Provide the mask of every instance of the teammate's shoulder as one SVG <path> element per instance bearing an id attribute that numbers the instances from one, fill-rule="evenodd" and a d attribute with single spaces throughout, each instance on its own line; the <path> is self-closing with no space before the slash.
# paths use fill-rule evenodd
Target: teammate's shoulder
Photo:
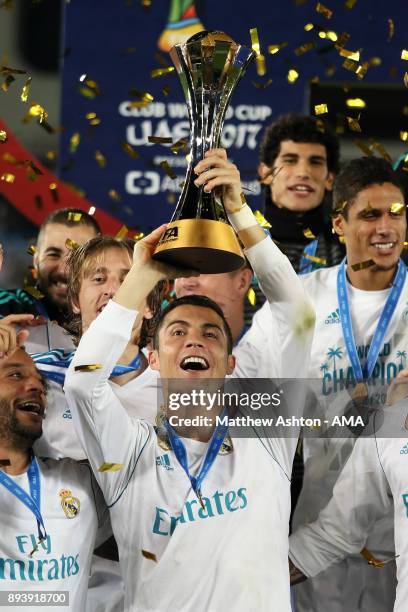
<path id="1" fill-rule="evenodd" d="M 47 457 L 39 457 L 38 460 L 44 471 L 49 473 L 70 474 L 79 478 L 83 478 L 91 474 L 91 468 L 87 460 L 77 461 L 71 458 L 64 458 L 58 459 Z"/>

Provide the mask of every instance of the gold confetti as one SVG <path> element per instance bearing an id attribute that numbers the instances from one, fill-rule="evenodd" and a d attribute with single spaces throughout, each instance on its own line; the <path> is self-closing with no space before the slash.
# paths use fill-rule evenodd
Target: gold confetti
<path id="1" fill-rule="evenodd" d="M 401 53 L 401 59 L 404 60 L 408 60 L 408 50 L 404 49 L 403 49 Z"/>
<path id="2" fill-rule="evenodd" d="M 354 264 L 352 264 L 351 267 L 353 271 L 358 271 L 363 270 L 372 266 L 375 265 L 375 262 L 371 259 Z"/>
<path id="3" fill-rule="evenodd" d="M 388 21 L 388 43 L 393 38 L 395 31 L 395 27 L 394 20 L 391 18 L 389 18 Z"/>
<path id="4" fill-rule="evenodd" d="M 25 291 L 29 294 L 36 299 L 40 300 L 44 298 L 44 296 L 36 287 L 28 285 L 27 284 L 24 288 Z"/>
<path id="5" fill-rule="evenodd" d="M 30 89 L 30 85 L 32 80 L 32 77 L 28 77 L 28 78 L 22 89 L 22 91 L 20 97 L 21 101 L 25 103 L 28 99 Z"/>
<path id="6" fill-rule="evenodd" d="M 296 69 L 292 68 L 288 71 L 287 75 L 287 79 L 289 83 L 295 83 L 299 76 L 299 72 Z"/>
<path id="7" fill-rule="evenodd" d="M 333 13 L 334 12 L 324 5 L 321 3 L 319 2 L 316 4 L 315 11 L 323 15 L 326 19 L 330 19 L 332 17 Z"/>
<path id="8" fill-rule="evenodd" d="M 349 98 L 351 99 L 347 99 L 346 102 L 347 107 L 352 108 L 365 108 L 366 106 L 366 104 L 364 100 L 360 98 L 353 98 L 355 99 Z"/>
<path id="9" fill-rule="evenodd" d="M 186 154 L 187 148 L 187 142 L 188 142 L 186 138 L 182 139 L 181 139 L 176 142 L 170 147 L 172 152 L 175 154 L 177 154 L 179 150 L 179 149 L 183 148 L 183 149 Z"/>
<path id="10" fill-rule="evenodd" d="M 266 73 L 266 63 L 265 56 L 261 54 L 257 55 L 256 56 L 256 67 L 258 76 L 264 76 Z"/>
<path id="11" fill-rule="evenodd" d="M 257 210 L 253 213 L 257 222 L 262 228 L 269 229 L 272 227 L 271 225 L 265 218 L 259 210 Z M 246 203 L 245 196 L 244 197 L 244 202 L 242 203 Z"/>
<path id="12" fill-rule="evenodd" d="M 166 173 L 169 178 L 173 179 L 173 180 L 177 178 L 177 176 L 176 174 L 168 162 L 169 161 L 163 160 L 165 161 L 160 162 L 159 166 L 160 165 Z"/>
<path id="13" fill-rule="evenodd" d="M 53 201 L 56 203 L 60 202 L 59 201 L 59 196 L 57 183 L 53 182 L 49 185 L 49 187 Z"/>
<path id="14" fill-rule="evenodd" d="M 337 42 L 338 38 L 338 35 L 333 31 L 327 31 L 326 35 L 328 39 L 332 41 L 333 42 Z"/>
<path id="15" fill-rule="evenodd" d="M 408 140 L 408 131 L 400 131 L 400 139 L 405 142 Z"/>
<path id="16" fill-rule="evenodd" d="M 305 31 L 310 31 L 314 28 L 314 24 L 310 23 L 309 23 L 305 25 L 304 28 Z"/>
<path id="17" fill-rule="evenodd" d="M 83 85 L 78 87 L 78 92 L 85 97 L 91 98 L 92 99 L 100 95 L 101 92 L 98 84 L 94 79 L 88 78 L 88 74 L 82 74 L 79 80 Z"/>
<path id="18" fill-rule="evenodd" d="M 251 43 L 252 49 L 256 55 L 256 64 L 257 72 L 258 76 L 264 76 L 266 73 L 266 67 L 265 58 L 261 51 L 259 37 L 258 33 L 257 28 L 251 28 L 250 31 Z"/>
<path id="19" fill-rule="evenodd" d="M 79 246 L 79 244 L 75 241 L 73 239 L 67 238 L 65 242 L 65 246 L 69 249 L 74 250 L 78 248 Z"/>
<path id="20" fill-rule="evenodd" d="M 312 240 L 316 238 L 316 236 L 315 236 L 310 228 L 305 228 L 307 229 L 303 229 L 303 235 L 307 238 Z"/>
<path id="21" fill-rule="evenodd" d="M 287 46 L 289 44 L 286 42 L 279 44 L 272 44 L 268 46 L 268 53 L 272 55 L 276 54 L 277 53 L 283 48 Z"/>
<path id="22" fill-rule="evenodd" d="M 174 67 L 170 66 L 165 68 L 161 68 L 153 69 L 151 72 L 151 77 L 154 78 L 166 75 L 172 73 L 175 69 Z"/>
<path id="23" fill-rule="evenodd" d="M 68 219 L 68 221 L 74 222 L 78 222 L 80 221 L 82 217 L 82 213 L 78 212 L 69 212 L 67 217 Z"/>
<path id="24" fill-rule="evenodd" d="M 323 114 L 328 113 L 328 108 L 327 104 L 320 104 L 314 106 L 314 110 L 316 115 L 320 115 Z"/>
<path id="25" fill-rule="evenodd" d="M 380 143 L 372 139 L 370 139 L 370 147 L 375 150 L 377 150 L 380 155 L 387 161 L 392 164 L 392 159 L 391 157 L 386 150 L 384 146 Z"/>
<path id="26" fill-rule="evenodd" d="M 350 34 L 347 32 L 343 32 L 338 38 L 336 42 L 335 48 L 339 50 L 341 48 L 342 48 L 346 45 L 350 38 Z"/>
<path id="27" fill-rule="evenodd" d="M 170 86 L 164 86 L 162 89 L 164 95 L 167 96 L 171 93 L 171 90 Z"/>
<path id="28" fill-rule="evenodd" d="M 345 200 L 333 211 L 332 216 L 337 216 L 343 212 L 348 204 L 347 200 Z"/>
<path id="29" fill-rule="evenodd" d="M 345 237 L 341 235 L 337 237 L 339 238 L 338 239 L 340 243 L 344 245 L 345 243 Z"/>
<path id="30" fill-rule="evenodd" d="M 126 225 L 123 225 L 119 230 L 115 236 L 116 239 L 119 240 L 123 240 L 127 235 L 129 231 L 129 230 Z"/>
<path id="31" fill-rule="evenodd" d="M 303 257 L 313 262 L 314 263 L 321 264 L 319 265 L 326 266 L 327 264 L 327 260 L 322 258 L 317 257 L 306 253 L 303 253 L 302 256 Z"/>
<path id="32" fill-rule="evenodd" d="M 103 168 L 105 167 L 107 162 L 105 157 L 100 150 L 96 150 L 94 156 L 95 159 L 101 168 Z"/>
<path id="33" fill-rule="evenodd" d="M 0 143 L 5 143 L 7 140 L 7 132 L 4 130 L 0 130 Z"/>
<path id="34" fill-rule="evenodd" d="M 359 65 L 355 62 L 349 59 L 347 59 L 343 62 L 342 67 L 352 72 L 356 73 L 359 67 Z"/>
<path id="35" fill-rule="evenodd" d="M 306 42 L 308 43 L 304 43 L 298 47 L 294 50 L 295 55 L 300 56 L 304 54 L 312 49 L 316 46 L 314 42 Z"/>
<path id="36" fill-rule="evenodd" d="M 377 57 L 373 57 L 369 59 L 369 64 L 373 66 L 377 66 L 381 65 L 382 61 L 381 58 Z"/>
<path id="37" fill-rule="evenodd" d="M 397 203 L 392 203 L 389 209 L 389 213 L 396 215 L 402 215 L 405 211 L 406 207 L 406 203 L 395 202 Z"/>
<path id="38" fill-rule="evenodd" d="M 132 88 L 129 93 L 132 96 L 138 97 L 140 101 L 148 103 L 152 102 L 154 99 L 153 95 L 148 92 L 144 92 L 136 89 L 137 88 Z"/>
<path id="39" fill-rule="evenodd" d="M 359 65 L 356 71 L 356 74 L 359 79 L 365 78 L 364 77 L 370 65 L 369 62 L 365 62 L 361 65 Z"/>
<path id="40" fill-rule="evenodd" d="M 404 75 L 403 79 L 405 87 L 407 87 L 408 89 L 408 72 L 405 72 Z"/>
<path id="41" fill-rule="evenodd" d="M 3 83 L 2 82 L 1 89 L 5 92 L 7 92 L 8 91 L 10 86 L 15 80 L 15 79 L 12 75 L 8 75 Z"/>
<path id="42" fill-rule="evenodd" d="M 353 52 L 343 48 L 340 48 L 339 53 L 340 56 L 347 58 L 351 60 L 359 62 L 360 60 L 360 52 L 358 51 Z"/>
<path id="43" fill-rule="evenodd" d="M 8 172 L 1 174 L 0 180 L 5 182 L 8 183 L 13 183 L 15 179 L 15 175 L 11 173 L 6 173 Z"/>
<path id="44" fill-rule="evenodd" d="M 156 144 L 171 144 L 172 142 L 172 138 L 170 137 L 163 137 L 149 136 L 148 138 L 148 142 Z"/>
<path id="45" fill-rule="evenodd" d="M 345 4 L 344 5 L 346 9 L 351 10 L 354 6 L 356 4 L 357 0 L 346 0 Z"/>
<path id="46" fill-rule="evenodd" d="M 361 128 L 357 119 L 350 117 L 347 116 L 346 118 L 348 126 L 351 131 L 358 132 L 362 132 Z"/>
<path id="47" fill-rule="evenodd" d="M 252 81 L 252 83 L 257 89 L 261 89 L 261 90 L 265 89 L 270 86 L 273 82 L 273 78 L 269 78 L 266 82 L 262 83 Z"/>
<path id="48" fill-rule="evenodd" d="M 26 74 L 26 72 L 25 70 L 17 69 L 2 65 L 0 69 L 0 74 L 1 74 L 6 76 L 10 74 Z"/>
<path id="49" fill-rule="evenodd" d="M 119 201 L 121 200 L 121 196 L 120 195 L 115 189 L 111 189 L 110 191 L 109 189 L 108 195 L 111 199 L 115 201 Z"/>
<path id="50" fill-rule="evenodd" d="M 43 107 L 39 104 L 33 101 L 30 106 L 30 108 L 27 114 L 23 119 L 24 124 L 25 123 L 30 122 L 32 118 L 37 117 L 40 124 L 48 117 L 48 114 Z"/>
<path id="51" fill-rule="evenodd" d="M 34 255 L 37 251 L 37 247 L 34 245 L 30 245 L 27 250 L 27 253 L 30 255 Z"/>
<path id="52" fill-rule="evenodd" d="M 128 143 L 123 141 L 122 146 L 123 151 L 124 151 L 134 159 L 136 159 L 139 157 L 139 153 L 133 149 L 133 147 Z"/>
<path id="53" fill-rule="evenodd" d="M 371 565 L 376 568 L 382 568 L 389 563 L 389 562 L 394 560 L 400 556 L 398 555 L 389 558 L 382 561 L 376 558 L 371 552 L 371 551 L 366 548 L 363 548 L 360 553 L 366 560 L 367 561 L 369 565 Z"/>
<path id="54" fill-rule="evenodd" d="M 137 242 L 138 241 L 142 239 L 145 235 L 143 232 L 139 232 L 135 234 L 134 233 L 133 240 Z"/>
<path id="55" fill-rule="evenodd" d="M 157 562 L 157 558 L 155 554 L 142 549 L 141 552 L 143 557 L 144 557 L 149 560 L 151 560 L 155 562 Z"/>
<path id="56" fill-rule="evenodd" d="M 105 472 L 110 471 L 114 472 L 119 471 L 124 467 L 124 464 L 114 463 L 105 462 L 98 468 L 98 472 Z M 96 369 L 95 366 L 81 366 L 79 367 L 84 367 Z M 77 370 L 77 368 L 74 369 Z M 98 366 L 101 367 L 103 366 Z"/>
<path id="57" fill-rule="evenodd" d="M 403 245 L 404 249 L 408 249 L 408 242 L 404 241 Z"/>
<path id="58" fill-rule="evenodd" d="M 256 294 L 253 288 L 251 287 L 250 287 L 247 292 L 247 298 L 249 302 L 252 306 L 255 306 L 256 304 Z"/>
<path id="59" fill-rule="evenodd" d="M 90 372 L 99 369 L 103 368 L 102 364 L 90 364 L 88 365 L 82 365 L 76 366 L 75 365 L 74 370 L 78 372 Z"/>
<path id="60" fill-rule="evenodd" d="M 46 156 L 48 160 L 53 161 L 57 158 L 57 152 L 53 150 L 50 150 L 46 152 Z"/>
<path id="61" fill-rule="evenodd" d="M 358 139 L 355 139 L 351 142 L 357 147 L 367 156 L 372 156 L 373 154 L 372 150 L 368 147 L 365 143 Z"/>

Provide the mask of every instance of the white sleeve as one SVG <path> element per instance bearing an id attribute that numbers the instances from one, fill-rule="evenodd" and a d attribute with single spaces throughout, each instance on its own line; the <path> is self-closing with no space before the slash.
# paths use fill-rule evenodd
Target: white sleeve
<path id="1" fill-rule="evenodd" d="M 266 370 L 270 369 L 268 376 L 287 378 L 299 378 L 307 376 L 311 345 L 313 337 L 315 318 L 315 312 L 311 301 L 300 279 L 294 270 L 289 260 L 279 249 L 268 236 L 265 239 L 246 250 L 245 254 L 250 262 L 269 304 L 274 322 L 272 329 L 264 329 L 263 332 L 269 344 L 273 344 L 275 350 L 279 355 L 279 360 L 274 359 L 270 366 L 266 365 Z M 272 354 L 271 349 L 265 353 L 262 349 L 264 359 L 268 352 Z"/>
<path id="2" fill-rule="evenodd" d="M 126 487 L 140 456 L 152 434 L 153 430 L 146 422 L 130 418 L 108 383 L 110 374 L 130 339 L 132 328 L 137 312 L 123 307 L 111 300 L 99 316 L 95 319 L 82 338 L 66 376 L 64 389 L 71 410 L 76 431 L 107 502 L 108 506 L 116 501 Z M 99 468 L 105 463 L 112 463 L 124 466 L 118 471 L 99 472 Z M 90 371 L 75 371 L 76 366 L 100 364 L 101 368 Z"/>
<path id="3" fill-rule="evenodd" d="M 290 559 L 307 577 L 313 577 L 333 563 L 340 561 L 348 555 L 358 553 L 364 548 L 367 537 L 375 521 L 384 516 L 388 511 L 391 505 L 389 486 L 378 457 L 376 440 L 372 438 L 359 438 L 348 461 L 340 474 L 333 491 L 333 496 L 326 507 L 321 511 L 316 521 L 297 530 L 290 536 Z"/>

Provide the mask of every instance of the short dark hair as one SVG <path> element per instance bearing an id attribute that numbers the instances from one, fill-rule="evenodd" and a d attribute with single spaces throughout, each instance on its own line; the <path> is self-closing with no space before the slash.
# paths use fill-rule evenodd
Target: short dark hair
<path id="1" fill-rule="evenodd" d="M 39 230 L 37 241 L 39 243 L 46 227 L 51 224 L 61 224 L 69 227 L 83 225 L 93 228 L 96 235 L 101 234 L 101 229 L 95 218 L 81 209 L 72 207 L 53 210 L 44 220 L 41 224 Z M 78 215 L 77 220 L 75 220 L 74 215 Z"/>
<path id="2" fill-rule="evenodd" d="M 280 146 L 282 141 L 291 140 L 298 143 L 314 143 L 323 145 L 326 150 L 328 172 L 337 173 L 339 168 L 339 142 L 337 136 L 330 126 L 322 121 L 310 116 L 293 113 L 289 113 L 281 116 L 274 122 L 266 128 L 260 146 L 260 161 L 269 167 L 272 167 L 280 151 Z"/>
<path id="3" fill-rule="evenodd" d="M 371 156 L 353 159 L 344 166 L 334 182 L 333 193 L 333 213 L 335 216 L 341 213 L 346 219 L 348 214 L 348 209 L 358 194 L 365 189 L 375 184 L 391 183 L 399 189 L 404 195 L 404 188 L 400 178 L 393 169 L 391 164 L 382 158 Z"/>
<path id="4" fill-rule="evenodd" d="M 188 295 L 176 299 L 169 304 L 161 313 L 157 320 L 157 321 L 153 337 L 153 349 L 159 349 L 159 333 L 165 318 L 171 311 L 180 306 L 189 305 L 212 309 L 221 318 L 227 339 L 227 343 L 228 355 L 232 354 L 233 346 L 233 339 L 231 330 L 222 310 L 219 305 L 209 298 L 205 296 L 197 295 Z"/>

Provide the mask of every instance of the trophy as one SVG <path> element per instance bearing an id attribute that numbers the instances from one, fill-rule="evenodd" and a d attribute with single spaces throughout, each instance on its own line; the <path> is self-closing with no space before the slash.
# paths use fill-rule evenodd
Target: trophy
<path id="1" fill-rule="evenodd" d="M 228 220 L 221 198 L 215 192 L 205 193 L 202 186 L 198 187 L 194 184 L 194 167 L 202 159 L 207 150 L 218 147 L 228 104 L 235 87 L 255 54 L 252 50 L 237 44 L 227 34 L 216 31 L 203 31 L 189 38 L 186 43 L 175 45 L 170 54 L 179 76 L 188 107 L 190 124 L 190 153 L 185 182 L 174 214 L 153 255 L 153 259 L 174 265 L 197 270 L 202 273 L 215 273 L 231 271 L 240 268 L 245 261 L 236 235 Z"/>

